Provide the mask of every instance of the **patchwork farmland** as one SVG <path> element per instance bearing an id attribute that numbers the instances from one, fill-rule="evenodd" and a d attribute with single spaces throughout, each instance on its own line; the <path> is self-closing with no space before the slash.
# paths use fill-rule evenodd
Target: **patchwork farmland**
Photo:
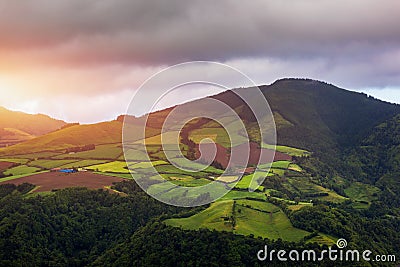
<path id="1" fill-rule="evenodd" d="M 225 171 L 232 149 L 241 149 L 246 143 L 241 143 L 233 148 L 227 147 L 227 140 L 223 132 L 210 121 L 207 126 L 215 130 L 211 135 L 205 136 L 208 131 L 196 130 L 188 135 L 195 142 L 194 154 L 190 154 L 193 149 L 191 142 L 178 144 L 184 157 L 200 157 L 197 142 L 206 137 L 216 141 L 217 153 L 214 164 L 208 167 L 200 163 L 187 163 L 186 159 L 178 157 L 172 159 L 174 166 L 167 160 L 164 149 L 169 149 L 168 145 L 161 147 L 161 135 L 150 136 L 145 140 L 137 140 L 125 149 L 129 156 L 126 163 L 120 142 L 97 144 L 87 151 L 69 152 L 71 149 L 40 151 L 33 153 L 20 153 L 0 159 L 0 165 L 4 177 L 0 179 L 0 184 L 12 183 L 18 185 L 26 183 L 36 185 L 31 193 L 49 192 L 70 187 L 86 187 L 92 189 L 115 189 L 113 184 L 128 179 L 147 179 L 148 184 L 143 188 L 149 193 L 177 201 L 184 198 L 195 199 L 204 194 L 217 194 L 228 188 L 233 189 L 208 208 L 199 213 L 187 218 L 177 218 L 165 220 L 166 224 L 187 229 L 197 229 L 204 228 L 228 231 L 237 234 L 259 236 L 263 238 L 279 239 L 290 241 L 300 241 L 311 233 L 295 228 L 280 206 L 272 203 L 281 203 L 288 206 L 288 210 L 298 210 L 311 205 L 313 200 L 328 201 L 338 203 L 347 199 L 315 183 L 296 160 L 296 158 L 309 157 L 312 153 L 300 149 L 278 145 L 274 154 L 271 146 L 265 145 L 261 148 L 252 143 L 248 143 L 250 147 L 249 167 L 240 179 L 234 173 L 220 177 Z M 177 190 L 177 186 L 196 187 L 205 185 L 213 181 L 218 181 L 214 192 L 199 191 L 197 195 L 182 195 L 182 191 Z M 321 233 L 312 239 L 321 243 L 331 244 L 331 239 Z M 167 133 L 163 140 L 173 142 L 173 133 Z M 78 172 L 64 173 L 49 170 L 70 169 Z M 146 152 L 139 150 L 139 148 L 146 144 Z M 149 173 L 153 173 L 153 177 L 147 177 Z M 186 171 L 175 166 L 184 167 Z M 205 143 L 204 149 L 210 144 Z M 257 181 L 265 180 L 261 184 Z M 257 164 L 260 158 L 261 164 Z"/>

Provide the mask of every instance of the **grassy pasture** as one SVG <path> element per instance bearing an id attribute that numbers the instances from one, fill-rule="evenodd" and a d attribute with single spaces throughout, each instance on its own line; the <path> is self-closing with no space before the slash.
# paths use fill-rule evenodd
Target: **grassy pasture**
<path id="1" fill-rule="evenodd" d="M 190 139 L 196 143 L 198 143 L 205 138 L 208 138 L 221 145 L 225 147 L 230 147 L 231 145 L 231 141 L 227 133 L 224 128 L 202 128 L 200 129 L 196 129 L 190 132 L 189 139 Z"/>
<path id="2" fill-rule="evenodd" d="M 273 175 L 284 176 L 285 172 L 285 170 L 284 169 L 276 168 L 271 168 L 269 172 L 270 175 Z"/>
<path id="3" fill-rule="evenodd" d="M 263 191 L 264 189 L 264 187 L 262 186 L 258 186 L 257 182 L 253 183 L 250 182 L 254 179 L 257 181 L 257 179 L 267 177 L 268 175 L 268 173 L 267 172 L 257 171 L 252 174 L 246 175 L 243 176 L 240 181 L 236 184 L 235 188 L 242 189 L 248 189 L 250 188 L 254 190 L 259 189 L 257 190 Z"/>
<path id="4" fill-rule="evenodd" d="M 2 158 L 1 157 L 0 162 L 10 162 L 22 164 L 26 164 L 29 160 L 30 159 L 18 158 Z"/>
<path id="5" fill-rule="evenodd" d="M 308 242 L 305 243 L 313 243 L 315 242 L 321 245 L 333 246 L 336 242 L 337 238 L 335 238 L 331 236 L 325 234 L 319 233 L 318 235 L 306 241 Z"/>
<path id="6" fill-rule="evenodd" d="M 159 161 L 154 161 L 148 162 L 150 161 L 135 163 L 129 164 L 129 167 L 132 169 L 138 169 L 143 168 L 141 169 L 147 168 L 151 168 L 153 166 L 165 165 L 169 164 L 167 162 L 162 160 L 157 160 Z"/>
<path id="7" fill-rule="evenodd" d="M 107 160 L 97 160 L 89 159 L 87 160 L 81 160 L 70 163 L 64 164 L 66 165 L 61 165 L 60 168 L 73 168 L 73 167 L 77 168 L 90 166 L 94 165 L 98 165 L 102 164 L 107 163 Z"/>
<path id="8" fill-rule="evenodd" d="M 20 154 L 14 155 L 12 156 L 14 159 L 18 159 L 27 160 L 25 159 L 32 160 L 47 158 L 50 158 L 59 155 L 64 152 L 58 151 L 60 152 L 51 152 L 47 151 L 45 152 L 30 153 L 24 154 Z"/>
<path id="9" fill-rule="evenodd" d="M 149 156 L 143 151 L 138 149 L 128 149 L 126 150 L 125 151 L 126 155 L 123 155 L 123 154 L 118 157 L 119 160 L 124 160 L 126 159 L 130 161 L 147 161 L 149 160 Z"/>
<path id="10" fill-rule="evenodd" d="M 276 151 L 287 154 L 293 156 L 302 157 L 306 157 L 311 155 L 311 153 L 310 152 L 305 150 L 287 146 L 280 145 L 276 145 L 275 148 Z M 274 147 L 275 146 L 263 143 L 262 145 L 262 149 L 263 148 L 273 149 Z"/>
<path id="11" fill-rule="evenodd" d="M 175 187 L 177 186 L 169 183 L 156 183 L 158 184 L 151 185 L 146 191 L 148 194 L 155 195 L 164 193 L 169 191 Z"/>
<path id="12" fill-rule="evenodd" d="M 293 227 L 287 217 L 279 208 L 272 204 L 264 201 L 244 200 L 237 200 L 234 205 L 234 200 L 222 200 L 217 202 L 212 203 L 210 207 L 188 218 L 169 219 L 164 222 L 172 226 L 195 230 L 202 228 L 214 229 L 221 231 L 227 231 L 243 235 L 250 235 L 259 236 L 265 238 L 276 239 L 280 238 L 289 241 L 299 241 L 310 233 Z"/>
<path id="13" fill-rule="evenodd" d="M 166 224 L 177 227 L 181 227 L 185 229 L 196 230 L 202 228 L 215 229 L 215 230 L 232 232 L 232 224 L 223 218 L 229 218 L 232 214 L 233 200 L 226 200 L 212 203 L 210 207 L 203 211 L 188 218 L 169 219 L 165 221 Z"/>
<path id="14" fill-rule="evenodd" d="M 144 139 L 136 141 L 134 144 L 144 144 L 147 146 L 157 145 L 166 144 L 179 144 L 179 132 L 177 131 L 171 131 L 169 132 L 168 132 L 161 134 Z"/>
<path id="15" fill-rule="evenodd" d="M 234 233 L 238 234 L 259 236 L 263 238 L 276 239 L 280 238 L 283 240 L 296 242 L 301 240 L 310 233 L 309 232 L 299 229 L 293 227 L 290 221 L 284 213 L 277 207 L 267 202 L 249 201 L 251 208 L 246 206 L 236 205 L 235 213 L 236 215 L 236 224 Z M 257 204 L 253 202 L 258 202 Z"/>
<path id="16" fill-rule="evenodd" d="M 44 169 L 50 169 L 54 168 L 59 167 L 66 164 L 78 162 L 77 161 L 76 159 L 72 160 L 71 159 L 67 160 L 63 160 L 45 159 L 38 159 L 40 160 L 35 160 L 28 163 L 27 165 L 32 167 L 36 167 Z"/>
<path id="17" fill-rule="evenodd" d="M 303 171 L 301 167 L 299 165 L 292 163 L 290 165 L 289 163 L 288 169 L 294 171 L 298 172 L 302 172 Z"/>
<path id="18" fill-rule="evenodd" d="M 21 165 L 11 168 L 4 172 L 5 175 L 14 175 L 12 176 L 27 174 L 33 173 L 37 171 L 42 170 L 40 168 L 27 166 L 28 165 Z"/>
<path id="19" fill-rule="evenodd" d="M 219 200 L 223 200 L 241 199 L 248 198 L 253 198 L 262 200 L 266 200 L 266 195 L 262 193 L 256 192 L 243 191 L 235 190 L 231 190 L 225 195 Z"/>
<path id="20" fill-rule="evenodd" d="M 97 165 L 93 165 L 86 168 L 88 169 L 102 172 L 106 172 L 125 173 L 129 173 L 129 171 L 126 167 L 126 162 L 122 161 L 115 161 L 111 162 Z"/>
<path id="21" fill-rule="evenodd" d="M 117 144 L 111 144 L 107 145 L 99 145 L 93 150 L 78 152 L 71 154 L 66 153 L 53 157 L 56 159 L 64 159 L 68 158 L 85 159 L 117 159 L 122 153 L 123 152 L 121 146 Z"/>
<path id="22" fill-rule="evenodd" d="M 216 179 L 219 181 L 225 183 L 230 183 L 234 182 L 238 180 L 238 176 L 233 175 L 231 176 L 221 176 Z"/>
<path id="23" fill-rule="evenodd" d="M 371 185 L 365 184 L 358 182 L 354 182 L 356 183 L 352 183 L 349 187 L 344 190 L 347 196 L 356 201 L 361 201 L 370 203 L 372 201 L 377 198 L 377 195 L 380 191 L 380 189 L 376 187 Z"/>
<path id="24" fill-rule="evenodd" d="M 285 169 L 285 170 L 289 168 L 289 165 L 292 163 L 289 161 L 276 161 L 272 163 L 271 166 L 273 168 Z"/>
<path id="25" fill-rule="evenodd" d="M 177 176 L 173 174 L 169 175 L 163 175 L 163 177 L 164 177 L 173 183 L 180 186 L 185 186 L 190 187 L 201 186 L 209 183 L 212 181 L 205 179 L 196 179 L 190 176 Z"/>
<path id="26" fill-rule="evenodd" d="M 289 178 L 288 180 L 290 185 L 297 190 L 305 197 L 312 198 L 316 197 L 315 198 L 326 201 L 337 203 L 346 200 L 346 198 L 342 196 L 339 195 L 335 192 L 313 183 L 306 178 Z M 317 195 L 321 193 L 328 194 L 325 196 L 319 196 Z"/>
<path id="27" fill-rule="evenodd" d="M 159 166 L 155 166 L 156 170 L 160 173 L 165 174 L 175 174 L 191 176 L 195 178 L 206 178 L 210 176 L 210 173 L 204 172 L 205 171 L 197 172 L 192 172 L 179 169 L 172 165 L 157 165 Z M 140 170 L 144 172 L 147 170 L 145 169 Z"/>
<path id="28" fill-rule="evenodd" d="M 292 205 L 288 205 L 288 209 L 292 211 L 295 211 L 299 210 L 304 207 L 308 206 L 312 206 L 312 203 L 306 202 L 299 202 L 298 204 Z"/>

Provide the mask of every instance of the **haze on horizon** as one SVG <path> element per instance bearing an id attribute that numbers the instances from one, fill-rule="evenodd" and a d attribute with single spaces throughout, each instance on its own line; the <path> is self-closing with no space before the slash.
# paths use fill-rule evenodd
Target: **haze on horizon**
<path id="1" fill-rule="evenodd" d="M 124 114 L 135 90 L 150 76 L 168 66 L 186 61 L 201 60 L 217 61 L 233 66 L 246 74 L 257 84 L 269 84 L 278 79 L 286 77 L 302 77 L 325 81 L 343 88 L 364 92 L 386 101 L 400 103 L 400 29 L 398 25 L 398 14 L 400 2 L 395 0 L 357 0 L 350 2 L 342 0 L 334 1 L 301 0 L 297 1 L 252 1 L 245 4 L 226 0 L 216 2 L 212 1 L 129 1 L 29 0 L 23 2 L 0 0 L 0 106 L 30 113 L 43 113 L 66 121 L 87 123 L 114 119 L 118 114 Z M 167 106 L 216 93 L 221 89 L 210 90 L 206 88 L 188 88 L 163 103 Z M 221 82 L 230 78 L 221 76 Z"/>

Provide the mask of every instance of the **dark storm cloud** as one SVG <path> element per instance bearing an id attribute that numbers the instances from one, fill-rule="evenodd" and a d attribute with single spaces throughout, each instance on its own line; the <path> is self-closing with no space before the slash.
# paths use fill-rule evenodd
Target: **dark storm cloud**
<path id="1" fill-rule="evenodd" d="M 124 113 L 133 90 L 153 74 L 170 65 L 193 60 L 204 60 L 219 61 L 237 68 L 249 76 L 258 84 L 266 84 L 283 77 L 304 77 L 322 80 L 350 89 L 368 91 L 379 97 L 384 93 L 389 96 L 384 99 L 400 102 L 400 28 L 398 24 L 399 0 L 258 0 L 245 1 L 223 0 L 216 1 L 206 0 L 179 1 L 175 0 L 138 1 L 134 0 L 0 0 L 0 96 L 0 105 L 25 111 L 46 113 L 71 121 L 82 120 L 82 113 L 88 114 L 83 120 L 89 122 L 111 119 L 117 114 Z M 182 94 L 178 102 L 208 94 L 203 90 L 200 95 L 192 91 Z M 221 76 L 221 83 L 231 82 L 231 78 Z M 63 103 L 55 101 L 61 97 L 70 100 Z M 76 107 L 72 110 L 67 102 L 74 102 Z"/>
<path id="2" fill-rule="evenodd" d="M 3 50 L 30 49 L 40 51 L 39 58 L 54 63 L 73 64 L 108 63 L 112 62 L 156 65 L 162 63 L 168 64 L 188 60 L 226 60 L 242 57 L 338 57 L 361 57 L 379 54 L 382 50 L 389 51 L 400 44 L 400 28 L 397 23 L 400 2 L 395 0 L 373 1 L 369 0 L 341 1 L 308 0 L 292 1 L 145 1 L 90 1 L 74 0 L 64 1 L 42 0 L 28 0 L 26 1 L 1 1 L 0 34 L 2 38 L 1 46 Z"/>

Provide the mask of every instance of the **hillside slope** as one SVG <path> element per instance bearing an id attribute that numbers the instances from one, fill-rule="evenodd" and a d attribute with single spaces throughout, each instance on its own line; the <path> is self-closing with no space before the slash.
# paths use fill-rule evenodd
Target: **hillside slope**
<path id="1" fill-rule="evenodd" d="M 66 124 L 64 121 L 54 119 L 48 116 L 40 114 L 32 115 L 21 112 L 11 111 L 0 106 L 0 147 L 3 146 L 11 145 L 25 141 L 33 138 L 36 136 L 40 136 L 56 130 Z"/>
<path id="2" fill-rule="evenodd" d="M 277 140 L 279 144 L 302 148 L 323 156 L 336 150 L 356 146 L 369 134 L 373 131 L 374 127 L 400 113 L 400 106 L 380 101 L 363 94 L 349 91 L 321 82 L 310 80 L 284 79 L 267 86 L 260 86 L 274 114 L 274 118 L 277 126 Z M 0 154 L 44 151 L 91 143 L 95 144 L 114 143 L 121 142 L 121 133 L 123 117 L 116 121 L 87 125 L 78 125 L 66 128 L 9 148 L 0 150 Z M 257 141 L 255 120 L 250 111 L 232 90 L 222 93 L 212 97 L 227 104 L 236 110 L 245 123 L 251 138 Z M 207 109 L 205 102 L 201 99 L 180 105 L 182 117 L 191 114 L 196 115 L 197 111 Z M 153 129 L 160 128 L 165 118 L 172 109 L 171 108 L 150 114 L 148 124 Z M 190 126 L 191 131 L 207 127 L 209 121 L 203 120 Z M 36 134 L 44 132 L 44 128 L 38 123 L 37 130 L 32 130 L 29 125 L 23 127 L 28 133 Z M 178 123 L 181 119 L 179 114 L 175 114 L 174 118 Z M 49 124 L 48 128 L 57 126 L 63 122 Z M 236 89 L 237 90 L 255 90 L 251 88 Z M 44 115 L 29 115 L 40 117 Z M 136 127 L 134 122 L 131 127 Z M 31 124 L 35 125 L 33 121 L 33 116 Z"/>
<path id="3" fill-rule="evenodd" d="M 0 155 L 12 155 L 32 153 L 44 151 L 56 151 L 63 150 L 70 147 L 87 145 L 88 144 L 93 144 L 97 145 L 99 144 L 116 143 L 121 142 L 121 137 L 122 123 L 117 121 L 113 121 L 109 122 L 106 122 L 88 125 L 76 125 L 59 130 L 16 145 L 0 149 Z"/>

